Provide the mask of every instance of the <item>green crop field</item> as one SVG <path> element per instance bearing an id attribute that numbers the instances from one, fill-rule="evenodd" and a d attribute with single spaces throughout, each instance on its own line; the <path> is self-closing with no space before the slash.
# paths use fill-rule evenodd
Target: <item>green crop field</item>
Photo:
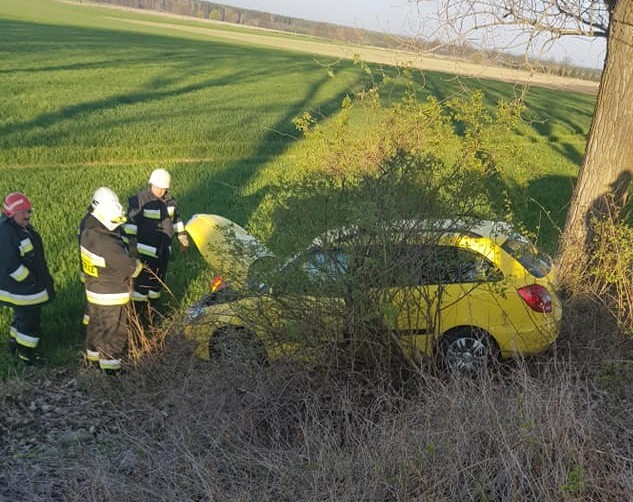
<path id="1" fill-rule="evenodd" d="M 282 50 L 288 35 L 279 35 L 280 49 L 254 45 L 250 42 L 229 42 L 213 35 L 218 30 L 242 31 L 198 22 L 47 0 L 3 0 L 0 4 L 0 194 L 22 190 L 32 199 L 35 209 L 33 221 L 43 237 L 58 293 L 56 301 L 44 309 L 44 348 L 52 361 L 61 364 L 78 359 L 83 292 L 78 276 L 76 228 L 96 187 L 104 185 L 115 189 L 122 201 L 144 186 L 153 167 L 165 167 L 173 173 L 173 191 L 184 214 L 219 213 L 247 227 L 260 214 L 277 176 L 293 172 L 302 141 L 291 120 L 308 110 L 325 122 L 339 111 L 342 98 L 367 78 L 360 67 L 352 62 Z M 526 195 L 514 209 L 530 230 L 539 232 L 542 246 L 554 250 L 557 228 L 562 222 L 593 111 L 595 96 L 532 88 L 527 97 L 528 120 L 513 138 L 527 153 L 505 166 L 505 182 L 511 190 Z M 426 92 L 443 100 L 464 87 L 481 88 L 489 104 L 511 97 L 516 90 L 511 84 L 451 77 L 437 73 L 426 73 L 419 78 L 421 96 Z M 197 297 L 209 274 L 197 254 L 193 252 L 189 257 L 175 256 L 167 281 L 173 293 L 172 303 L 176 309 Z M 2 309 L 0 316 L 0 342 L 6 343 L 10 310 Z M 1 353 L 0 368 L 6 367 L 6 354 Z M 329 63 L 336 64 L 333 78 Z"/>

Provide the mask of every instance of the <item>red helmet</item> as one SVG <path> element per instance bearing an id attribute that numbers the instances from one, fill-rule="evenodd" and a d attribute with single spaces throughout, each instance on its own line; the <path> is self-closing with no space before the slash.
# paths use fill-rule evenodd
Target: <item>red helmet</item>
<path id="1" fill-rule="evenodd" d="M 13 217 L 17 211 L 24 211 L 32 209 L 32 205 L 29 199 L 23 194 L 19 192 L 13 192 L 6 196 L 5 200 L 3 205 L 2 212 L 9 217 Z"/>

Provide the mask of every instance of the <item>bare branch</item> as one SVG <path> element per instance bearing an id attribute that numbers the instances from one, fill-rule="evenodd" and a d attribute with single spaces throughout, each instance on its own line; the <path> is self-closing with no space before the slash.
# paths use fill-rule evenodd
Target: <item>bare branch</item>
<path id="1" fill-rule="evenodd" d="M 607 38 L 611 10 L 617 0 L 437 0 L 437 32 L 442 31 L 446 40 L 476 41 L 495 40 L 497 49 L 501 46 L 507 49 L 526 44 L 531 47 L 540 44 L 545 47 L 562 37 L 579 36 Z M 410 0 L 420 5 L 424 4 L 429 5 L 431 0 Z M 501 45 L 498 42 L 502 32 L 505 40 Z"/>

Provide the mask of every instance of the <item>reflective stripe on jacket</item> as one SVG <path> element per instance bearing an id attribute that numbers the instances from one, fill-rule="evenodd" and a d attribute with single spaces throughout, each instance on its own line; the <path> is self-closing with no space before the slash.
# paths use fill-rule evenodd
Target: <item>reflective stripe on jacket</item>
<path id="1" fill-rule="evenodd" d="M 149 188 L 128 199 L 127 223 L 123 226 L 128 239 L 135 239 L 139 255 L 158 258 L 165 253 L 169 253 L 171 242 L 174 234 L 184 233 L 184 224 L 177 208 L 176 199 L 168 192 L 160 199 L 154 196 Z"/>
<path id="2" fill-rule="evenodd" d="M 117 229 L 110 231 L 95 218 L 92 214 L 88 213 L 82 220 L 79 231 L 79 243 L 81 266 L 85 287 L 88 302 L 101 305 L 120 305 L 128 303 L 131 298 L 131 287 L 130 280 L 138 275 L 142 269 L 139 261 L 129 255 Z"/>
<path id="3" fill-rule="evenodd" d="M 0 220 L 0 304 L 11 306 L 25 306 L 40 305 L 50 300 L 53 290 L 53 281 L 46 264 L 42 240 L 40 236 L 31 225 L 24 228 L 15 223 L 12 219 L 3 214 Z"/>

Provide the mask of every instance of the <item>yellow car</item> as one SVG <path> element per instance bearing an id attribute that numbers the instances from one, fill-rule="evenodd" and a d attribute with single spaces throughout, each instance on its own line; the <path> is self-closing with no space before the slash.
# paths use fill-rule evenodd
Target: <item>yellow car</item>
<path id="1" fill-rule="evenodd" d="M 363 312 L 370 322 L 396 340 L 408 357 L 437 356 L 448 366 L 459 371 L 470 372 L 481 370 L 494 360 L 540 353 L 549 347 L 557 337 L 562 313 L 561 303 L 555 294 L 551 260 L 505 222 L 488 221 L 408 220 L 388 224 L 379 229 L 351 227 L 330 231 L 314 240 L 310 246 L 270 273 L 271 254 L 242 228 L 221 216 L 200 214 L 193 217 L 185 228 L 213 270 L 218 273 L 208 294 L 187 311 L 185 335 L 197 342 L 197 355 L 202 358 L 227 357 L 248 346 L 248 356 L 264 360 L 273 355 L 291 352 L 294 345 L 307 342 L 305 334 L 317 325 L 344 338 L 351 320 Z"/>

